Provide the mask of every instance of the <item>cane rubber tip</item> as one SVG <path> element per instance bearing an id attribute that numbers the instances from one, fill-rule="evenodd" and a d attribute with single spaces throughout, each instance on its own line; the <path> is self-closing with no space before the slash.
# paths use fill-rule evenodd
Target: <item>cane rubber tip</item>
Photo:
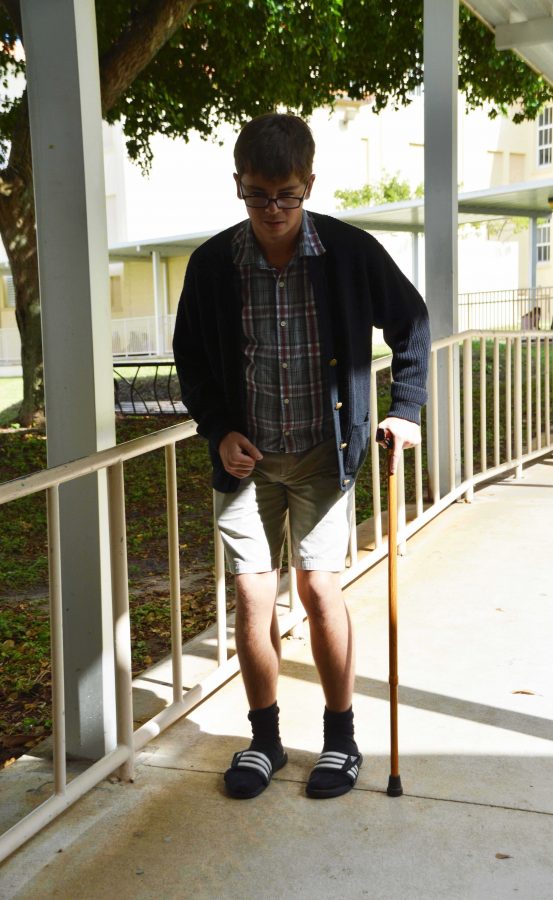
<path id="1" fill-rule="evenodd" d="M 403 790 L 401 782 L 401 778 L 398 774 L 397 776 L 390 775 L 388 784 L 387 791 L 388 796 L 393 797 L 397 797 L 403 795 Z"/>

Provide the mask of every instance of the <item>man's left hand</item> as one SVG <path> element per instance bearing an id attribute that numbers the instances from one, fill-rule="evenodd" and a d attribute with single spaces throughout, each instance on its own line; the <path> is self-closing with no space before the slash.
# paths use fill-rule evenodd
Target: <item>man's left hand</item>
<path id="1" fill-rule="evenodd" d="M 389 416 L 379 423 L 378 427 L 384 431 L 386 438 L 393 440 L 393 452 L 390 467 L 390 472 L 395 473 L 397 469 L 402 450 L 411 448 L 421 443 L 421 433 L 420 426 L 415 423 L 405 419 Z"/>

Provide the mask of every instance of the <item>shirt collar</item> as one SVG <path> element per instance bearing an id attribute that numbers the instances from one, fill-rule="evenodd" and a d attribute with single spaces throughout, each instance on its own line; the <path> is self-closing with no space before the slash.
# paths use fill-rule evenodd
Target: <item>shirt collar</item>
<path id="1" fill-rule="evenodd" d="M 269 267 L 255 238 L 250 220 L 248 219 L 238 225 L 232 239 L 232 247 L 233 261 L 236 266 L 256 266 L 263 269 Z M 303 209 L 302 221 L 298 243 L 294 257 L 317 256 L 321 255 L 326 251 L 319 238 L 313 219 L 307 211 Z"/>

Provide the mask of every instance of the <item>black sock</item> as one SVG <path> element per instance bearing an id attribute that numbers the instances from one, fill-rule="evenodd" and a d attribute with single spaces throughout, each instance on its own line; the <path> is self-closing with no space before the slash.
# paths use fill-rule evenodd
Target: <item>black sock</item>
<path id="1" fill-rule="evenodd" d="M 253 737 L 249 749 L 265 754 L 270 759 L 274 772 L 285 764 L 287 758 L 284 752 L 280 738 L 279 727 L 279 711 L 276 701 L 272 706 L 261 709 L 251 710 L 248 715 L 252 728 Z M 225 774 L 224 779 L 229 793 L 236 798 L 250 798 L 258 795 L 266 786 L 262 775 L 254 769 L 248 768 L 231 768 Z"/>
<path id="2" fill-rule="evenodd" d="M 323 719 L 324 723 L 324 742 L 323 751 L 337 751 L 351 755 L 356 755 L 359 751 L 354 736 L 354 717 L 352 707 L 343 712 L 334 712 L 325 707 L 324 715 Z"/>
<path id="3" fill-rule="evenodd" d="M 273 765 L 282 757 L 283 751 L 279 729 L 279 709 L 276 702 L 267 708 L 252 710 L 248 713 L 248 718 L 251 724 L 253 737 L 250 748 L 264 753 L 270 758 Z"/>

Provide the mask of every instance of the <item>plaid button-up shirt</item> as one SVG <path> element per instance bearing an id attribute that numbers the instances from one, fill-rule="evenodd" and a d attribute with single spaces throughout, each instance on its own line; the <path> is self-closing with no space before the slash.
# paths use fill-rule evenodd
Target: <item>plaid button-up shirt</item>
<path id="1" fill-rule="evenodd" d="M 321 350 L 314 294 L 308 272 L 306 257 L 325 253 L 311 217 L 304 210 L 301 230 L 296 253 L 282 272 L 269 265 L 254 237 L 249 219 L 238 228 L 233 239 L 233 261 L 239 272 L 242 296 L 242 324 L 246 362 L 247 413 L 249 437 L 260 450 L 267 452 L 297 452 L 310 449 L 333 435 L 332 414 L 328 402 L 328 377 L 321 360 Z"/>

